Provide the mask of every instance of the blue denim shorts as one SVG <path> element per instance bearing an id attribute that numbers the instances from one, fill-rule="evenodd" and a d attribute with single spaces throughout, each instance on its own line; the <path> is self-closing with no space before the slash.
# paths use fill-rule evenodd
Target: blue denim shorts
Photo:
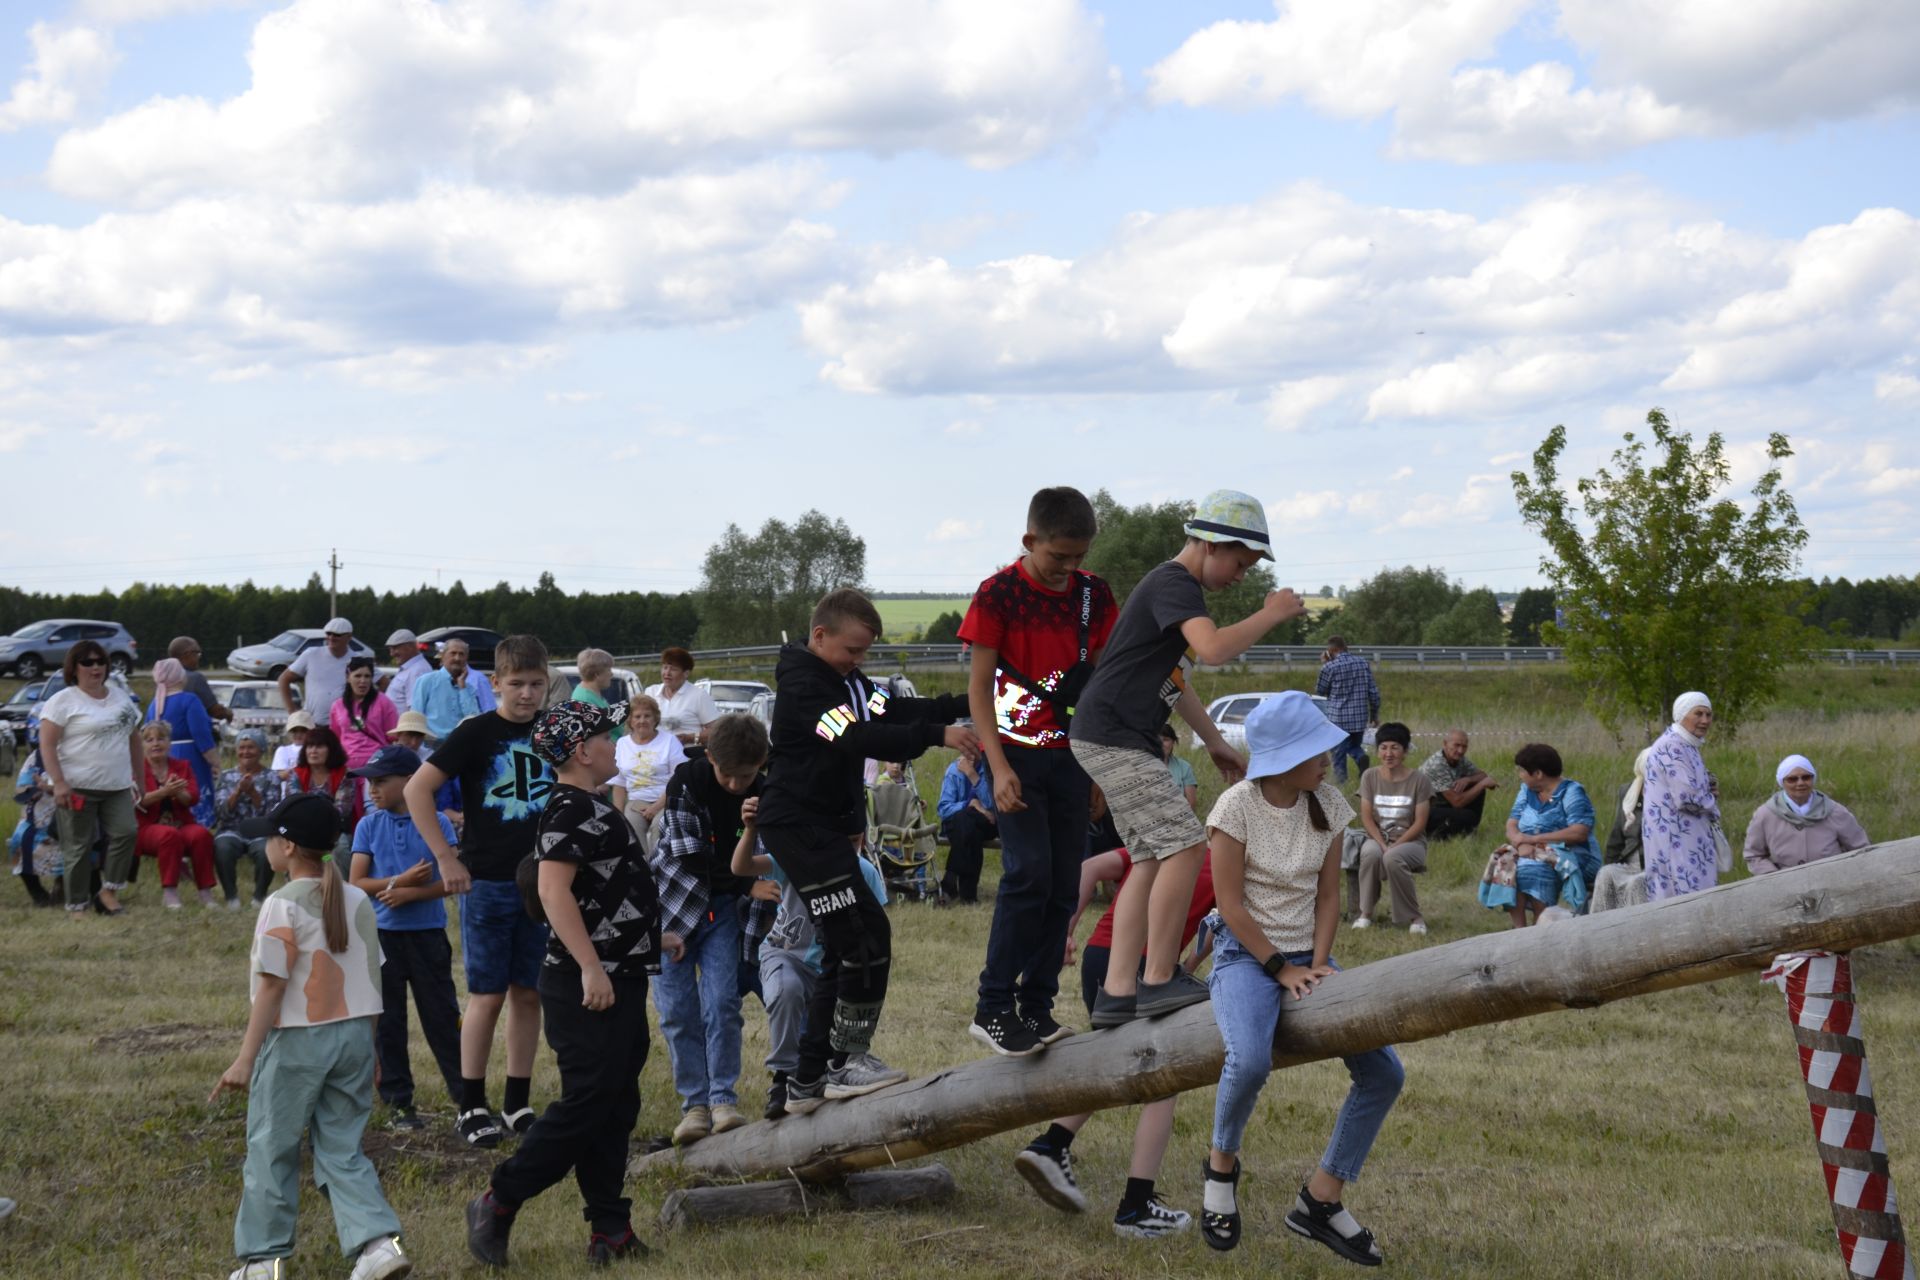
<path id="1" fill-rule="evenodd" d="M 504 994 L 509 985 L 537 989 L 548 940 L 548 928 L 527 916 L 517 885 L 512 881 L 474 881 L 460 905 L 460 920 L 464 966 L 469 993 L 483 995 Z"/>

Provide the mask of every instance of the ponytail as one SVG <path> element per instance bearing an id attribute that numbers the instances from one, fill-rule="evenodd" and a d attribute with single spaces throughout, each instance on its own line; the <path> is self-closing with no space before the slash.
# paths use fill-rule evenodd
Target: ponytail
<path id="1" fill-rule="evenodd" d="M 295 846 L 297 856 L 318 862 L 321 885 L 321 912 L 325 942 L 328 950 L 336 955 L 348 951 L 350 940 L 345 904 L 345 883 L 331 853 L 321 853 Z"/>
<path id="2" fill-rule="evenodd" d="M 1312 829 L 1319 832 L 1325 833 L 1331 830 L 1330 824 L 1323 807 L 1313 790 L 1303 792 Z"/>

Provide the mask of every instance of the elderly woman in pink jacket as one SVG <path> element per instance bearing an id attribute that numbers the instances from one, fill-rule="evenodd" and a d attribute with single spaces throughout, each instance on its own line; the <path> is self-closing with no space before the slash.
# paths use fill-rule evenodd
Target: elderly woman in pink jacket
<path id="1" fill-rule="evenodd" d="M 1867 846 L 1871 841 L 1854 814 L 1816 788 L 1817 770 L 1807 757 L 1796 754 L 1782 759 L 1775 774 L 1780 789 L 1756 811 L 1747 831 L 1743 852 L 1748 868 L 1754 875 L 1792 867 Z"/>

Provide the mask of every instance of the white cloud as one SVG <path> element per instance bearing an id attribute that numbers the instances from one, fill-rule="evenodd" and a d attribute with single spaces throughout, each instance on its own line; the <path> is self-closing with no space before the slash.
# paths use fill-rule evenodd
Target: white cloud
<path id="1" fill-rule="evenodd" d="M 938 543 L 961 542 L 976 538 L 980 535 L 983 525 L 978 521 L 972 521 L 955 518 L 948 518 L 941 521 L 927 536 L 927 540 Z"/>
<path id="2" fill-rule="evenodd" d="M 983 427 L 982 423 L 976 419 L 960 419 L 952 422 L 945 428 L 945 432 L 950 435 L 961 436 L 976 436 L 982 433 Z"/>
<path id="3" fill-rule="evenodd" d="M 1906 373 L 1889 372 L 1879 375 L 1875 382 L 1875 395 L 1879 400 L 1903 402 L 1920 399 L 1920 378 Z"/>
<path id="4" fill-rule="evenodd" d="M 545 394 L 545 399 L 548 404 L 569 406 L 589 403 L 599 400 L 603 394 L 597 391 L 577 390 L 569 391 L 551 391 Z"/>
<path id="5" fill-rule="evenodd" d="M 266 0 L 80 0 L 74 9 L 79 16 L 93 22 L 111 26 L 153 21 L 172 17 L 217 11 L 257 7 Z"/>
<path id="6" fill-rule="evenodd" d="M 153 206 L 192 194 L 250 189 L 310 198 L 371 198 L 411 192 L 424 181 L 468 181 L 605 194 L 649 175 L 753 160 L 785 149 L 896 152 L 925 148 L 989 168 L 1027 159 L 1080 132 L 1117 94 L 1096 21 L 1074 0 L 720 0 L 637 6 L 626 0 L 570 0 L 550 6 L 511 0 L 299 0 L 259 21 L 249 52 L 253 85 L 232 99 L 158 98 L 59 140 L 47 171 L 55 188 L 75 198 Z"/>
<path id="7" fill-rule="evenodd" d="M 42 21 L 29 28 L 28 37 L 34 51 L 28 73 L 13 84 L 9 97 L 0 104 L 0 134 L 32 125 L 64 122 L 72 119 L 80 107 L 103 89 L 117 60 L 110 36 L 87 26 L 56 27 Z"/>
<path id="8" fill-rule="evenodd" d="M 46 434 L 45 428 L 37 424 L 0 422 L 0 453 L 9 453 L 18 451 L 29 442 Z"/>
<path id="9" fill-rule="evenodd" d="M 1920 102 L 1920 27 L 1908 6 L 1883 0 L 1838 0 L 1814 5 L 1792 0 L 1457 0 L 1344 0 L 1339 4 L 1276 0 L 1272 22 L 1224 21 L 1202 28 L 1148 73 L 1155 101 L 1245 108 L 1296 97 L 1325 114 L 1353 120 L 1394 116 L 1394 153 L 1469 162 L 1591 157 L 1678 136 L 1739 134 L 1870 114 Z M 1543 61 L 1514 70 L 1488 65 L 1502 36 L 1542 21 L 1555 12 L 1572 61 Z"/>
<path id="10" fill-rule="evenodd" d="M 1305 425 L 1316 412 L 1334 401 L 1347 388 L 1347 380 L 1339 376 L 1321 375 L 1278 384 L 1270 390 L 1267 400 L 1267 419 L 1270 425 L 1282 431 L 1296 430 Z"/>

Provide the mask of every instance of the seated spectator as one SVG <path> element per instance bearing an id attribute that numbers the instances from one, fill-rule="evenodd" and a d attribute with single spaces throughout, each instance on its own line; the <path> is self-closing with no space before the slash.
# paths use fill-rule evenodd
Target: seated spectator
<path id="1" fill-rule="evenodd" d="M 695 661 L 687 649 L 676 646 L 665 649 L 661 656 L 661 682 L 644 690 L 660 706 L 662 730 L 680 739 L 683 746 L 692 747 L 704 742 L 721 713 L 707 690 L 687 682 Z"/>
<path id="2" fill-rule="evenodd" d="M 1190 809 L 1197 809 L 1198 778 L 1190 763 L 1177 753 L 1179 734 L 1172 724 L 1168 723 L 1161 726 L 1160 733 L 1162 753 Z"/>
<path id="3" fill-rule="evenodd" d="M 1748 869 L 1755 875 L 1801 865 L 1868 845 L 1871 841 L 1856 817 L 1845 807 L 1815 788 L 1817 772 L 1806 756 L 1795 754 L 1782 759 L 1775 773 L 1779 789 L 1755 813 L 1748 828 L 1743 851 Z"/>
<path id="4" fill-rule="evenodd" d="M 350 775 L 345 748 L 330 728 L 316 728 L 310 731 L 304 750 L 302 762 L 296 767 L 286 785 L 286 796 L 311 792 L 326 795 L 333 801 L 342 818 L 343 832 L 338 853 L 349 853 L 353 814 L 359 787 Z"/>
<path id="5" fill-rule="evenodd" d="M 992 780 L 984 756 L 977 763 L 960 754 L 946 768 L 936 809 L 942 833 L 949 846 L 945 869 L 939 884 L 941 900 L 976 904 L 986 842 L 997 835 L 997 815 L 995 811 Z"/>
<path id="6" fill-rule="evenodd" d="M 219 758 L 218 742 L 211 717 L 198 699 L 186 692 L 187 670 L 177 658 L 167 658 L 156 663 L 153 674 L 156 689 L 145 719 L 148 723 L 164 722 L 171 732 L 171 754 L 189 765 L 196 784 L 195 821 L 203 827 L 213 822 L 213 772 Z"/>
<path id="7" fill-rule="evenodd" d="M 1424 761 L 1419 769 L 1432 786 L 1433 794 L 1427 829 L 1429 840 L 1472 833 L 1477 830 L 1482 820 L 1487 793 L 1499 784 L 1467 758 L 1469 735 L 1456 727 L 1443 734 L 1441 747 Z"/>
<path id="8" fill-rule="evenodd" d="M 1381 763 L 1362 774 L 1360 786 L 1360 817 L 1367 836 L 1360 849 L 1358 915 L 1351 928 L 1370 928 L 1377 905 L 1383 873 L 1391 888 L 1393 923 L 1419 937 L 1429 932 L 1419 906 L 1413 876 L 1426 870 L 1426 829 L 1434 789 L 1424 774 L 1405 763 L 1412 736 L 1406 725 L 1391 721 L 1378 727 L 1375 746 Z"/>
<path id="9" fill-rule="evenodd" d="M 1641 752 L 1635 760 L 1633 780 L 1618 789 L 1615 819 L 1604 848 L 1604 863 L 1595 881 L 1589 914 L 1645 903 L 1648 899 L 1644 869 L 1640 826 L 1643 814 L 1642 796 L 1647 762 L 1651 751 L 1650 747 Z"/>
<path id="10" fill-rule="evenodd" d="M 141 734 L 145 755 L 143 775 L 138 781 L 142 795 L 136 806 L 136 855 L 156 858 L 160 874 L 165 908 L 178 911 L 182 905 L 178 891 L 182 862 L 190 859 L 202 906 L 214 907 L 212 888 L 215 882 L 213 837 L 206 827 L 193 819 L 199 790 L 191 764 L 170 756 L 172 730 L 166 722 L 154 721 L 144 727 Z"/>
<path id="11" fill-rule="evenodd" d="M 308 734 L 317 724 L 311 714 L 302 709 L 293 711 L 288 717 L 284 730 L 287 741 L 275 749 L 272 760 L 271 769 L 283 783 L 291 778 L 292 770 L 301 763 Z"/>
<path id="12" fill-rule="evenodd" d="M 1513 757 L 1522 785 L 1507 822 L 1508 843 L 1494 852 L 1480 890 L 1480 902 L 1493 909 L 1507 908 L 1514 928 L 1540 923 L 1540 914 L 1563 898 L 1577 911 L 1584 911 L 1600 867 L 1600 851 L 1592 833 L 1596 822 L 1592 804 L 1581 784 L 1563 777 L 1564 765 L 1558 751 L 1545 744 L 1526 744 Z"/>
<path id="13" fill-rule="evenodd" d="M 605 708 L 610 705 L 606 695 L 613 682 L 613 656 L 604 649 L 588 648 L 580 651 L 576 659 L 578 682 L 571 691 L 572 701 Z M 614 726 L 613 735 L 616 745 L 626 733 L 624 724 Z M 560 683 L 564 687 L 564 678 Z"/>
<path id="14" fill-rule="evenodd" d="M 275 771 L 263 766 L 264 736 L 257 730 L 246 730 L 237 737 L 235 748 L 237 767 L 222 773 L 218 781 L 213 848 L 215 869 L 229 910 L 238 910 L 237 867 L 242 856 L 254 859 L 254 905 L 257 909 L 270 893 L 274 873 L 266 853 L 266 842 L 273 833 L 267 817 L 283 798 L 286 786 Z"/>
<path id="15" fill-rule="evenodd" d="M 660 713 L 656 700 L 642 693 L 629 700 L 625 735 L 616 744 L 616 772 L 612 782 L 612 803 L 622 812 L 649 854 L 659 836 L 657 823 L 664 808 L 667 783 L 688 757 L 678 738 L 660 731 Z"/>

